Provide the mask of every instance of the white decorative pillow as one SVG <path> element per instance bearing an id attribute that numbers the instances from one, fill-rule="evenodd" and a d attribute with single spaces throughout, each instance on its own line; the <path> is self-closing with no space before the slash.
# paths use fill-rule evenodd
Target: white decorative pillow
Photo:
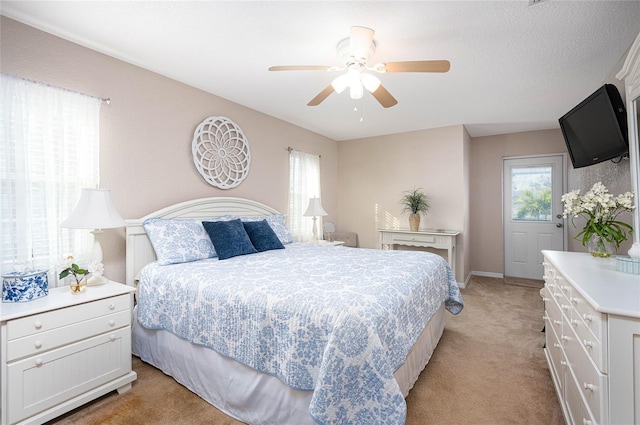
<path id="1" fill-rule="evenodd" d="M 273 215 L 249 216 L 244 217 L 240 217 L 243 222 L 250 222 L 257 221 L 266 220 L 275 233 L 282 244 L 288 244 L 293 242 L 293 238 L 287 227 L 284 215 L 280 214 Z"/>
<path id="2" fill-rule="evenodd" d="M 155 251 L 158 263 L 164 265 L 188 262 L 214 257 L 217 255 L 211 240 L 204 228 L 201 221 L 190 220 L 150 218 L 144 221 L 143 226 L 148 236 Z"/>

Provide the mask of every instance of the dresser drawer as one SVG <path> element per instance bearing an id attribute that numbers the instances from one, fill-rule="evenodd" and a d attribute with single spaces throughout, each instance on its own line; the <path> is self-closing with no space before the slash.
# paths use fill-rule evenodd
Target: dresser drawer
<path id="1" fill-rule="evenodd" d="M 591 360 L 584 347 L 582 341 L 580 341 L 574 330 L 565 331 L 565 342 L 564 347 L 569 367 L 574 375 L 583 398 L 597 423 L 603 423 L 604 419 L 608 417 L 608 381 L 607 376 L 601 373 Z"/>
<path id="2" fill-rule="evenodd" d="M 9 321 L 7 324 L 7 337 L 9 341 L 15 339 L 48 331 L 58 328 L 68 326 L 83 321 L 109 314 L 130 309 L 130 295 L 126 294 L 118 296 L 107 298 L 64 308 Z"/>
<path id="3" fill-rule="evenodd" d="M 574 291 L 570 299 L 570 301 L 574 307 L 575 311 L 574 318 L 581 320 L 584 324 L 594 335 L 600 342 L 606 341 L 606 327 L 605 325 L 606 319 L 605 315 L 596 311 L 581 295 Z"/>
<path id="4" fill-rule="evenodd" d="M 586 404 L 579 386 L 572 374 L 568 370 L 565 376 L 565 398 L 566 406 L 570 416 L 571 421 L 569 421 L 570 424 L 579 425 L 596 425 L 603 422 L 597 422 Z"/>
<path id="5" fill-rule="evenodd" d="M 35 334 L 9 341 L 7 345 L 7 361 L 11 362 L 17 359 L 37 354 L 78 341 L 130 325 L 131 315 L 130 310 L 123 310 L 113 314 L 105 315 L 64 326 L 48 331 Z"/>
<path id="6" fill-rule="evenodd" d="M 563 317 L 559 306 L 554 297 L 553 293 L 547 289 L 546 293 L 545 308 L 546 312 L 549 322 L 549 326 L 552 327 L 558 336 L 558 337 L 562 335 L 562 331 Z"/>
<path id="7" fill-rule="evenodd" d="M 559 338 L 559 334 L 556 333 L 553 327 L 548 324 L 549 329 L 545 331 L 546 336 L 545 340 L 546 344 L 546 349 L 551 373 L 554 381 L 559 386 L 558 391 L 561 392 L 564 385 L 564 369 L 566 366 L 566 359 Z"/>

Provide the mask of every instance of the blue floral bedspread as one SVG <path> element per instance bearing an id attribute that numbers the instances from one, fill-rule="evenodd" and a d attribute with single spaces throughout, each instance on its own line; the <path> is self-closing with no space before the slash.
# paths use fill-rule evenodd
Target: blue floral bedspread
<path id="1" fill-rule="evenodd" d="M 369 250 L 294 243 L 283 249 L 242 256 L 220 261 L 216 258 L 187 263 L 161 266 L 154 263 L 142 270 L 139 288 L 138 320 L 145 328 L 166 330 L 193 343 L 209 347 L 221 354 L 262 372 L 274 375 L 294 389 L 314 391 L 309 412 L 318 424 L 405 424 L 406 404 L 393 374 L 399 368 L 430 318 L 443 302 L 450 313 L 457 314 L 464 308 L 462 298 L 450 268 L 442 257 L 425 252 Z"/>

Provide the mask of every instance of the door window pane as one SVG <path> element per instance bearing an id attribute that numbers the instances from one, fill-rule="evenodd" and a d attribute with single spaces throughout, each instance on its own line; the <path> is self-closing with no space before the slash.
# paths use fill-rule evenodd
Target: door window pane
<path id="1" fill-rule="evenodd" d="M 511 202 L 512 220 L 517 221 L 533 221 L 550 222 L 552 219 L 551 197 L 552 173 L 552 166 L 547 167 L 534 167 L 512 168 L 511 179 Z"/>

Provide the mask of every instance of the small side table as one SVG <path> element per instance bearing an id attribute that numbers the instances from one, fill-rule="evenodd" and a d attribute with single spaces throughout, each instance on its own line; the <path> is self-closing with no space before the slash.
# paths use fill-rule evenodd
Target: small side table
<path id="1" fill-rule="evenodd" d="M 123 393 L 129 390 L 137 376 L 132 369 L 131 354 L 131 323 L 134 288 L 120 283 L 110 282 L 103 285 L 90 287 L 82 294 L 72 294 L 67 285 L 50 289 L 49 295 L 29 302 L 17 303 L 3 303 L 0 315 L 0 333 L 1 353 L 0 372 L 2 389 L 1 412 L 0 422 L 4 424 L 13 423 L 26 419 L 32 423 L 43 423 L 114 390 Z M 61 371 L 75 371 L 61 378 Z"/>

